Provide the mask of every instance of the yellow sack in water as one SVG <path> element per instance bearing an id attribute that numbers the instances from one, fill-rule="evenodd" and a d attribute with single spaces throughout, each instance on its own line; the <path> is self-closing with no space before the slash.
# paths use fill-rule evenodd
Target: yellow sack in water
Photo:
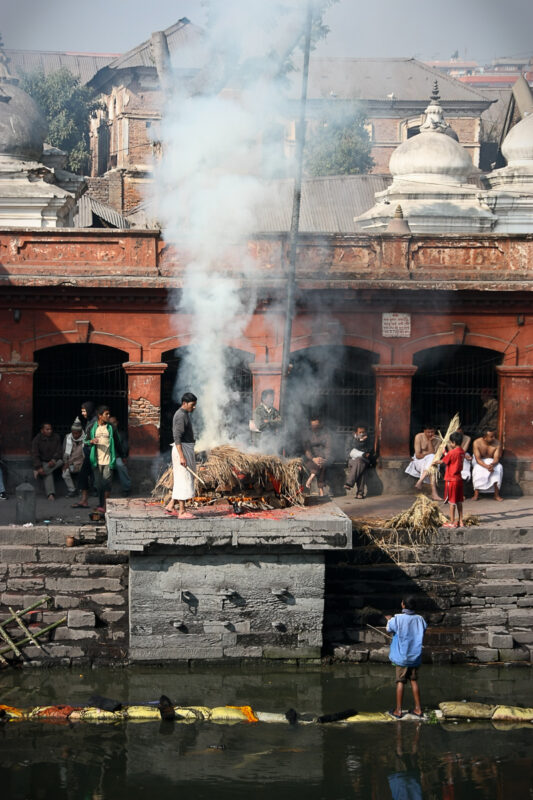
<path id="1" fill-rule="evenodd" d="M 161 715 L 158 707 L 150 706 L 128 706 L 125 710 L 127 719 L 138 720 L 161 720 Z"/>
<path id="2" fill-rule="evenodd" d="M 359 712 L 353 716 L 347 718 L 342 722 L 353 723 L 364 723 L 387 722 L 392 722 L 393 718 L 386 712 Z"/>
<path id="3" fill-rule="evenodd" d="M 245 721 L 250 722 L 257 722 L 258 719 L 253 712 L 250 706 L 244 706 L 240 707 L 232 706 L 224 706 L 211 709 L 210 721 L 215 722 L 241 722 Z"/>
<path id="4" fill-rule="evenodd" d="M 112 712 L 113 711 L 108 711 L 94 707 L 86 707 L 80 711 L 79 719 L 83 721 L 105 722 L 120 721 L 126 719 L 126 714 L 123 710 Z"/>
<path id="5" fill-rule="evenodd" d="M 174 711 L 176 715 L 182 717 L 186 720 L 191 720 L 206 721 L 210 719 L 211 709 L 199 706 L 181 707 L 175 706 Z"/>
<path id="6" fill-rule="evenodd" d="M 439 708 L 443 713 L 445 718 L 468 719 L 491 719 L 496 706 L 474 702 L 467 702 L 451 701 L 439 703 Z"/>
<path id="7" fill-rule="evenodd" d="M 18 708 L 12 707 L 5 705 L 0 705 L 0 711 L 5 713 L 1 715 L 6 716 L 10 719 L 21 719 L 25 718 L 25 712 Z"/>
<path id="8" fill-rule="evenodd" d="M 269 712 L 265 712 L 257 711 L 255 714 L 259 722 L 270 723 L 282 723 L 287 724 L 287 719 L 284 713 Z"/>
<path id="9" fill-rule="evenodd" d="M 533 721 L 533 708 L 526 708 L 498 705 L 495 710 L 492 716 L 492 720 L 495 722 L 529 722 Z"/>

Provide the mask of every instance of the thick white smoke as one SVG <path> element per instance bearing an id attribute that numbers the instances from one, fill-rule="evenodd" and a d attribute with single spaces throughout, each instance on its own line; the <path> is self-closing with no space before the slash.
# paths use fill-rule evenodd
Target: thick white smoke
<path id="1" fill-rule="evenodd" d="M 254 309 L 254 264 L 251 258 L 236 264 L 231 259 L 236 246 L 245 244 L 257 230 L 256 209 L 268 201 L 268 179 L 279 175 L 282 141 L 269 145 L 269 127 L 288 119 L 284 83 L 287 60 L 303 37 L 308 1 L 302 0 L 214 0 L 207 3 L 209 23 L 204 44 L 206 57 L 204 68 L 188 83 L 175 77 L 160 130 L 164 153 L 156 171 L 156 205 L 165 240 L 186 254 L 178 312 L 189 320 L 189 347 L 180 367 L 177 390 L 190 390 L 199 396 L 197 427 L 200 423 L 200 447 L 207 448 L 228 439 L 227 406 L 236 400 L 229 396 L 227 347 L 240 338 Z"/>

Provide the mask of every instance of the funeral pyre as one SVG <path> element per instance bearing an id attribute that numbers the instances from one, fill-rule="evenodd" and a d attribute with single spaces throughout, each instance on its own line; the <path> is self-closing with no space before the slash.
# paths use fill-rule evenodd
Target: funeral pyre
<path id="1" fill-rule="evenodd" d="M 302 490 L 302 463 L 300 458 L 284 459 L 277 456 L 243 452 L 231 445 L 221 445 L 210 450 L 205 461 L 198 463 L 195 478 L 195 497 L 188 503 L 192 508 L 208 505 L 232 505 L 234 513 L 240 513 L 284 508 L 294 505 L 303 505 L 304 501 Z M 158 501 L 167 503 L 171 497 L 173 482 L 172 466 L 169 466 L 160 476 L 152 493 L 153 498 Z"/>

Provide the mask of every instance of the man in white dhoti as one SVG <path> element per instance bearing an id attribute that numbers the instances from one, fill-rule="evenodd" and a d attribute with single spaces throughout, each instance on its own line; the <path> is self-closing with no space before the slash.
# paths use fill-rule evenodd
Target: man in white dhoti
<path id="1" fill-rule="evenodd" d="M 436 475 L 429 472 L 436 451 L 440 443 L 440 439 L 436 434 L 434 426 L 426 425 L 421 433 L 416 434 L 414 441 L 414 456 L 404 472 L 418 479 L 415 485 L 416 489 L 421 489 L 423 483 L 429 483 L 431 487 L 431 495 L 433 500 L 440 500 L 436 487 Z"/>
<path id="2" fill-rule="evenodd" d="M 186 510 L 186 501 L 194 497 L 194 474 L 196 467 L 194 449 L 195 439 L 190 416 L 196 407 L 197 399 L 195 395 L 189 392 L 183 395 L 181 399 L 181 406 L 174 415 L 173 422 L 172 462 L 173 470 L 173 487 L 171 500 L 164 509 L 168 513 L 176 516 L 175 505 L 177 501 L 179 506 L 177 516 L 182 519 L 193 519 L 194 515 Z"/>
<path id="3" fill-rule="evenodd" d="M 500 443 L 496 438 L 496 429 L 486 428 L 482 436 L 474 441 L 473 446 L 474 457 L 473 462 L 472 478 L 474 490 L 473 500 L 479 500 L 479 493 L 494 493 L 494 500 L 499 501 L 503 500 L 499 492 L 502 483 L 503 469 L 500 461 L 503 451 Z"/>

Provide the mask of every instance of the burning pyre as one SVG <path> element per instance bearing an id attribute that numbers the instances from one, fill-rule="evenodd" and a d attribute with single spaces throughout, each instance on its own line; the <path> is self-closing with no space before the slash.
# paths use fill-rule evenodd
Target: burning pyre
<path id="1" fill-rule="evenodd" d="M 285 460 L 277 456 L 252 453 L 245 453 L 230 445 L 221 445 L 210 450 L 205 461 L 198 464 L 195 480 L 195 497 L 189 504 L 195 508 L 206 505 L 231 504 L 236 513 L 284 508 L 294 505 L 303 505 L 304 500 L 301 485 L 302 463 L 300 458 Z M 170 466 L 160 476 L 152 493 L 154 500 L 167 503 L 170 499 L 173 483 L 172 467 Z"/>

